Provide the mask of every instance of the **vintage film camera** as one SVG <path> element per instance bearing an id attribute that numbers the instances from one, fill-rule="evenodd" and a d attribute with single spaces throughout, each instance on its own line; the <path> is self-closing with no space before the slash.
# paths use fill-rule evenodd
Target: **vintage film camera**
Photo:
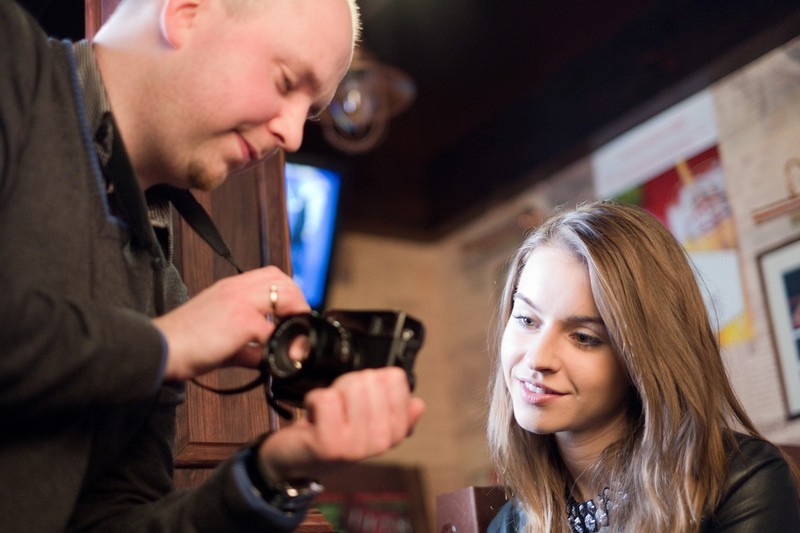
<path id="1" fill-rule="evenodd" d="M 397 366 L 405 370 L 412 391 L 415 384 L 413 364 L 424 339 L 424 327 L 420 321 L 401 311 L 371 310 L 329 310 L 321 313 L 313 312 L 288 316 L 279 323 L 264 349 L 264 357 L 268 364 L 271 377 L 271 388 L 274 398 L 295 406 L 301 406 L 306 393 L 314 388 L 327 386 L 344 373 L 361 369 Z"/>

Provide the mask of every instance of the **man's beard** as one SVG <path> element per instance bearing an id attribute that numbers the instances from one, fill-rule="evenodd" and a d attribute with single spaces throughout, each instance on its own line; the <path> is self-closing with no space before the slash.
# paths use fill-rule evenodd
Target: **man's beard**
<path id="1" fill-rule="evenodd" d="M 221 178 L 217 176 L 211 175 L 203 165 L 197 161 L 191 161 L 188 166 L 187 173 L 188 181 L 190 188 L 202 191 L 211 191 L 224 181 L 224 177 Z"/>

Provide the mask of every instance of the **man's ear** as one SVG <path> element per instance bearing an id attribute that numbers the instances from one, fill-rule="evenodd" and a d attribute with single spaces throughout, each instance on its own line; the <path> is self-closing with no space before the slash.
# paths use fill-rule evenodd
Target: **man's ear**
<path id="1" fill-rule="evenodd" d="M 202 0 L 163 0 L 159 21 L 159 29 L 162 37 L 167 44 L 173 48 L 178 48 L 182 47 L 186 39 L 187 33 L 193 26 L 198 6 Z"/>

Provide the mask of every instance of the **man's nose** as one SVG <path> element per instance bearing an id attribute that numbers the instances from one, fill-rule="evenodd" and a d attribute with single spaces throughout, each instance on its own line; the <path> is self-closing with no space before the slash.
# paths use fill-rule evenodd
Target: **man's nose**
<path id="1" fill-rule="evenodd" d="M 304 128 L 309 107 L 295 104 L 296 105 L 287 105 L 281 113 L 271 121 L 271 128 L 272 132 L 278 139 L 279 146 L 287 152 L 294 152 L 298 150 L 302 143 Z"/>

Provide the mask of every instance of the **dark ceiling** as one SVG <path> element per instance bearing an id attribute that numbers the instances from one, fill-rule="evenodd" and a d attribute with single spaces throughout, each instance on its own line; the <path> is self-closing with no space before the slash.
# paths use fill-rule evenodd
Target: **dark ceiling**
<path id="1" fill-rule="evenodd" d="M 402 69 L 416 81 L 417 97 L 410 108 L 392 120 L 388 134 L 380 146 L 362 155 L 344 155 L 326 143 L 316 122 L 307 124 L 302 154 L 340 165 L 347 171 L 340 225 L 349 230 L 428 241 L 442 236 L 504 196 L 513 194 L 628 127 L 800 34 L 800 3 L 796 0 L 618 0 L 604 3 L 596 0 L 360 0 L 364 24 L 363 43 L 382 62 Z M 83 0 L 26 0 L 48 30 L 60 37 L 81 36 Z"/>

